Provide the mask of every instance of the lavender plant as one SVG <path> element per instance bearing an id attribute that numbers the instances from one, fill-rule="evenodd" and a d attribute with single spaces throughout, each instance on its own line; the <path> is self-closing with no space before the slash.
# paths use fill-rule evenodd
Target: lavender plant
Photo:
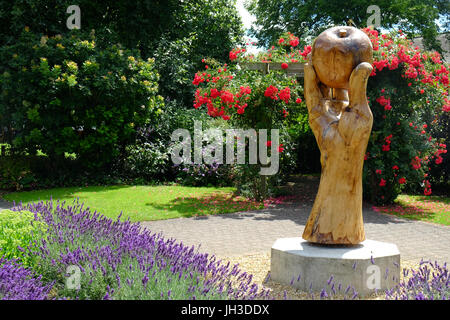
<path id="1" fill-rule="evenodd" d="M 165 239 L 159 234 L 152 233 L 138 224 L 128 221 L 120 221 L 120 217 L 114 221 L 86 208 L 76 200 L 71 206 L 58 202 L 42 202 L 28 204 L 25 208 L 21 205 L 14 207 L 13 211 L 27 210 L 39 214 L 41 220 L 48 225 L 47 237 L 41 240 L 38 247 L 30 252 L 39 257 L 39 263 L 35 270 L 42 275 L 42 279 L 48 282 L 56 281 L 54 286 L 58 296 L 73 299 L 244 299 L 269 298 L 269 290 L 260 289 L 252 280 L 252 276 L 240 270 L 237 265 L 226 264 L 207 254 L 199 253 L 197 248 L 187 246 L 172 239 Z M 66 284 L 67 275 L 66 271 L 69 266 L 77 266 L 80 270 L 79 289 L 70 289 Z"/>
<path id="2" fill-rule="evenodd" d="M 50 291 L 52 289 L 53 283 L 43 284 L 41 280 L 42 276 L 36 277 L 35 278 L 31 270 L 27 269 L 21 265 L 15 260 L 8 260 L 2 257 L 0 260 L 0 300 L 42 300 L 47 299 Z"/>
<path id="3" fill-rule="evenodd" d="M 419 270 L 409 269 L 403 269 L 404 279 L 396 286 L 390 290 L 386 291 L 386 300 L 447 300 L 450 296 L 450 274 L 446 262 L 442 266 L 435 262 L 425 261 L 421 260 Z"/>

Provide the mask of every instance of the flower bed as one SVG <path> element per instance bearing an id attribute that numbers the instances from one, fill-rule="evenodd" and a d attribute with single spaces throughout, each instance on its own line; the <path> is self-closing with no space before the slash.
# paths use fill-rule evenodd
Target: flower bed
<path id="1" fill-rule="evenodd" d="M 274 298 L 289 299 L 286 291 L 281 295 L 276 290 L 272 291 L 273 283 L 267 285 L 268 277 L 263 281 L 258 273 L 254 276 L 240 269 L 237 263 L 225 262 L 205 253 L 199 253 L 195 247 L 189 247 L 179 243 L 174 239 L 165 239 L 160 235 L 141 228 L 139 224 L 128 221 L 113 220 L 91 211 L 82 204 L 74 201 L 73 205 L 57 202 L 39 202 L 13 208 L 13 212 L 29 211 L 35 214 L 35 218 L 49 226 L 45 237 L 31 241 L 32 246 L 22 249 L 24 261 L 28 255 L 35 258 L 26 260 L 31 264 L 30 268 L 23 267 L 19 261 L 0 258 L 0 299 L 40 300 L 45 299 L 142 299 L 150 300 L 163 299 L 270 299 Z M 403 278 L 395 288 L 384 293 L 386 299 L 447 299 L 450 291 L 450 279 L 447 265 L 422 261 L 419 268 L 404 269 Z M 345 288 L 334 282 L 332 274 L 321 293 L 308 292 L 299 294 L 302 299 L 359 299 L 358 293 L 349 287 Z M 269 271 L 261 269 L 264 276 Z"/>
<path id="2" fill-rule="evenodd" d="M 55 202 L 39 202 L 13 208 L 13 211 L 27 210 L 40 215 L 40 219 L 48 225 L 47 237 L 39 241 L 38 245 L 25 250 L 27 254 L 36 256 L 35 263 L 32 268 L 46 286 L 52 284 L 52 295 L 46 298 L 91 299 L 251 299 L 269 297 L 269 290 L 260 290 L 252 281 L 252 276 L 239 269 L 237 265 L 226 264 L 207 254 L 201 253 L 194 247 L 185 246 L 174 239 L 165 239 L 160 235 L 141 228 L 139 224 L 128 221 L 120 221 L 120 217 L 114 221 L 90 210 L 77 202 L 67 206 L 63 203 Z M 20 293 L 20 285 L 16 297 L 26 297 L 27 292 Z M 79 270 L 79 283 L 77 280 L 75 271 Z M 44 287 L 42 294 L 48 293 L 48 287 Z"/>

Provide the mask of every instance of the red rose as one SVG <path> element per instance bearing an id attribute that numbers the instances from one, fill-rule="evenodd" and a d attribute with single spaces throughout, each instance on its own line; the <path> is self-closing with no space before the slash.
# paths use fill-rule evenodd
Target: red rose
<path id="1" fill-rule="evenodd" d="M 286 104 L 289 103 L 290 97 L 290 89 L 291 88 L 287 87 L 286 88 L 280 91 L 279 94 L 279 98 L 285 102 Z"/>
<path id="2" fill-rule="evenodd" d="M 281 66 L 282 69 L 287 69 L 289 67 L 287 63 L 282 63 Z"/>
<path id="3" fill-rule="evenodd" d="M 269 97 L 273 99 L 276 98 L 276 93 L 277 95 L 278 90 L 277 88 L 271 85 L 270 86 L 266 88 L 264 95 L 265 97 Z"/>
<path id="4" fill-rule="evenodd" d="M 406 183 L 406 178 L 403 177 L 399 179 L 399 183 L 402 184 Z"/>
<path id="5" fill-rule="evenodd" d="M 295 38 L 291 40 L 290 39 L 289 43 L 291 46 L 296 47 L 299 43 L 299 39 L 297 38 Z"/>
<path id="6" fill-rule="evenodd" d="M 232 61 L 236 59 L 237 59 L 237 55 L 236 52 L 232 51 L 230 51 L 229 56 L 230 60 Z"/>

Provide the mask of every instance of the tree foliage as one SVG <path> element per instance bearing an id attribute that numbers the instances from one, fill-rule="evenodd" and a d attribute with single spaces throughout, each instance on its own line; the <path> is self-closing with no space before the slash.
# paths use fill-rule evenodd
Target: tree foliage
<path id="1" fill-rule="evenodd" d="M 240 39 L 243 34 L 242 23 L 235 6 L 235 0 L 213 0 L 209 1 L 193 0 L 184 1 L 174 0 L 107 0 L 99 1 L 81 0 L 76 2 L 81 11 L 81 32 L 87 34 L 95 30 L 97 46 L 104 48 L 120 43 L 124 48 L 139 49 L 143 58 L 153 57 L 157 60 L 156 64 L 161 77 L 160 85 L 162 96 L 191 103 L 191 93 L 190 81 L 191 75 L 201 66 L 197 63 L 206 55 L 224 61 L 227 57 L 229 51 Z M 9 45 L 14 43 L 25 27 L 38 34 L 51 37 L 59 34 L 63 35 L 71 32 L 66 26 L 66 21 L 71 14 L 66 12 L 68 7 L 74 3 L 69 0 L 20 0 L 16 1 L 0 1 L 0 45 Z"/>
<path id="2" fill-rule="evenodd" d="M 253 29 L 252 33 L 265 45 L 272 43 L 277 39 L 278 35 L 288 30 L 302 37 L 309 35 L 315 36 L 328 27 L 335 25 L 346 25 L 351 19 L 357 28 L 367 27 L 367 20 L 374 12 L 367 12 L 367 8 L 372 5 L 376 5 L 380 8 L 381 22 L 381 27 L 387 29 L 402 29 L 411 39 L 418 34 L 422 35 L 427 49 L 442 51 L 436 37 L 439 31 L 449 31 L 449 26 L 445 23 L 450 15 L 450 3 L 446 0 L 352 0 L 348 1 L 310 0 L 299 1 L 295 0 L 252 0 L 248 7 L 250 12 L 256 16 L 256 24 L 258 28 Z M 444 29 L 440 30 L 439 25 L 434 21 L 441 17 Z"/>

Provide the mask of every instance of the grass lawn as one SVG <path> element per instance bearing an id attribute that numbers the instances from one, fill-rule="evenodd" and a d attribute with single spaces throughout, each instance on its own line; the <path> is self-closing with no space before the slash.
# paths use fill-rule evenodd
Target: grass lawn
<path id="1" fill-rule="evenodd" d="M 234 188 L 196 187 L 172 186 L 89 186 L 83 187 L 59 188 L 35 191 L 10 193 L 3 196 L 4 200 L 26 203 L 52 199 L 64 201 L 69 205 L 77 197 L 94 211 L 95 210 L 108 217 L 115 219 L 123 210 L 122 220 L 129 217 L 132 222 L 139 221 L 158 220 L 183 217 L 236 212 L 264 208 L 263 204 L 233 195 Z"/>
<path id="2" fill-rule="evenodd" d="M 389 206 L 382 206 L 374 207 L 375 210 L 383 213 L 392 214 L 400 217 L 417 220 L 432 222 L 444 225 L 450 225 L 450 197 L 428 196 L 421 196 L 401 195 L 395 200 L 396 204 Z"/>

